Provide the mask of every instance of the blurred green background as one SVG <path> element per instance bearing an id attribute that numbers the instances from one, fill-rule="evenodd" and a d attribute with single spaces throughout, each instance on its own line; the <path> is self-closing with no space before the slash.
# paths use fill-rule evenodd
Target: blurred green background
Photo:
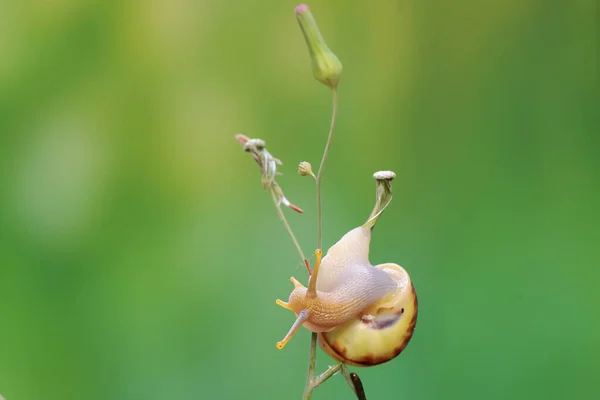
<path id="1" fill-rule="evenodd" d="M 299 399 L 305 382 L 309 333 L 303 329 L 282 352 L 275 349 L 294 317 L 273 303 L 291 292 L 290 275 L 306 281 L 306 275 L 260 181 L 256 166 L 233 138 L 239 132 L 266 140 L 272 153 L 284 161 L 280 181 L 290 199 L 305 209 L 304 216 L 286 212 L 307 254 L 317 245 L 313 183 L 296 175 L 296 164 L 304 159 L 319 164 L 331 113 L 329 89 L 312 79 L 309 57 L 289 1 L 0 1 L 0 392 L 7 400 L 138 399 Z M 324 240 L 328 247 L 367 217 L 374 202 L 374 170 L 396 170 L 395 198 L 378 225 L 371 247 L 372 263 L 397 262 L 410 272 L 419 296 L 420 312 L 415 334 L 404 353 L 388 364 L 359 371 L 370 399 L 589 399 L 598 395 L 599 330 L 591 318 L 598 315 L 600 167 L 597 109 L 597 1 L 352 1 L 334 0 L 309 3 L 328 43 L 344 64 L 338 127 L 324 178 Z M 315 391 L 314 399 L 353 399 L 343 379 L 337 376 Z M 319 351 L 318 370 L 323 371 L 332 360 Z"/>

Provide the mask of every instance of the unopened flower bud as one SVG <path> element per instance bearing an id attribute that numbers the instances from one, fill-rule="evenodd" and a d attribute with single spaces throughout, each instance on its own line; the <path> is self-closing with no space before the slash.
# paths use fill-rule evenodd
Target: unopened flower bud
<path id="1" fill-rule="evenodd" d="M 298 171 L 299 175 L 304 176 L 305 176 L 309 175 L 315 178 L 315 176 L 312 170 L 312 165 L 308 162 L 304 161 L 299 164 Z"/>
<path id="2" fill-rule="evenodd" d="M 295 8 L 295 13 L 308 47 L 312 62 L 313 75 L 319 81 L 323 83 L 332 89 L 337 87 L 343 67 L 337 56 L 328 48 L 308 7 L 306 4 L 302 4 Z"/>

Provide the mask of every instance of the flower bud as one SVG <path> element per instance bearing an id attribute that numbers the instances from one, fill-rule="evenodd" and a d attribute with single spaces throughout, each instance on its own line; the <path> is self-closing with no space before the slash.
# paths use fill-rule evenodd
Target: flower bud
<path id="1" fill-rule="evenodd" d="M 299 164 L 298 171 L 299 175 L 304 176 L 305 176 L 309 175 L 315 178 L 315 176 L 312 170 L 312 165 L 308 162 L 304 161 Z"/>
<path id="2" fill-rule="evenodd" d="M 328 48 L 308 7 L 306 4 L 302 4 L 295 8 L 295 13 L 308 47 L 312 62 L 313 75 L 319 81 L 323 83 L 332 89 L 337 87 L 343 67 L 337 56 Z"/>
<path id="3" fill-rule="evenodd" d="M 363 226 L 368 227 L 372 229 L 380 216 L 392 200 L 392 182 L 396 175 L 393 171 L 379 171 L 374 173 L 373 177 L 376 181 L 376 203 L 372 212 L 368 219 Z"/>

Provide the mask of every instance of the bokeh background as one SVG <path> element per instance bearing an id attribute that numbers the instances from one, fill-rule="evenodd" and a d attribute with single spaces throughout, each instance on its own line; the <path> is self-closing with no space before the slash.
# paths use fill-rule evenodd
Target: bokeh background
<path id="1" fill-rule="evenodd" d="M 309 336 L 303 329 L 282 352 L 274 348 L 293 322 L 292 314 L 275 306 L 274 299 L 288 296 L 292 274 L 306 283 L 304 271 L 260 181 L 254 163 L 233 138 L 239 132 L 266 140 L 272 153 L 284 161 L 280 182 L 289 198 L 306 210 L 303 216 L 285 210 L 307 254 L 317 245 L 313 183 L 295 174 L 298 161 L 319 162 L 332 110 L 329 90 L 312 78 L 307 50 L 293 13 L 292 1 L 143 1 L 0 1 L 0 391 L 7 400 L 144 399 L 299 399 L 304 385 Z M 376 228 L 371 250 L 372 263 L 396 261 L 411 273 L 421 304 L 414 338 L 400 357 L 385 365 L 359 371 L 370 399 L 588 399 L 597 397 L 600 348 L 598 317 L 600 164 L 597 109 L 597 1 L 354 1 L 334 0 L 309 3 L 328 43 L 343 62 L 339 123 L 324 179 L 324 242 L 330 245 L 368 216 L 374 201 L 374 170 L 396 170 L 395 198 Z M 315 391 L 314 399 L 353 399 L 344 379 L 337 376 Z M 332 360 L 319 351 L 317 368 L 323 371 Z"/>

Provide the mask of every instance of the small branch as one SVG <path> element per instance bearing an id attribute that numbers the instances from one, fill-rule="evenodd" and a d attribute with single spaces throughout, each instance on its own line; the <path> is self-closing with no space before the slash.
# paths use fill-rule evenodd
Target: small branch
<path id="1" fill-rule="evenodd" d="M 322 209 L 321 186 L 322 177 L 324 168 L 328 155 L 331 146 L 333 134 L 337 118 L 338 108 L 338 95 L 337 90 L 335 87 L 332 91 L 333 105 L 331 123 L 328 137 L 322 158 L 316 178 L 317 209 L 317 225 L 318 223 L 317 232 L 317 248 L 322 249 Z"/>
<path id="2" fill-rule="evenodd" d="M 340 362 L 330 367 L 320 375 L 318 377 L 314 377 L 312 380 L 310 391 L 307 398 L 305 393 L 305 397 L 302 399 L 310 399 L 313 390 L 341 370 L 348 384 L 351 388 L 359 400 L 366 400 L 366 397 L 362 383 L 359 377 L 356 373 L 350 373 L 346 365 Z"/>
<path id="3" fill-rule="evenodd" d="M 315 388 L 334 375 L 341 369 L 343 364 L 339 361 L 338 363 L 332 366 L 331 366 L 324 372 L 316 378 L 314 382 L 314 386 Z"/>
<path id="4" fill-rule="evenodd" d="M 303 263 L 307 260 L 293 232 L 281 208 L 274 190 L 271 188 L 270 193 L 272 198 L 277 212 L 284 226 L 292 240 L 295 247 Z"/>

